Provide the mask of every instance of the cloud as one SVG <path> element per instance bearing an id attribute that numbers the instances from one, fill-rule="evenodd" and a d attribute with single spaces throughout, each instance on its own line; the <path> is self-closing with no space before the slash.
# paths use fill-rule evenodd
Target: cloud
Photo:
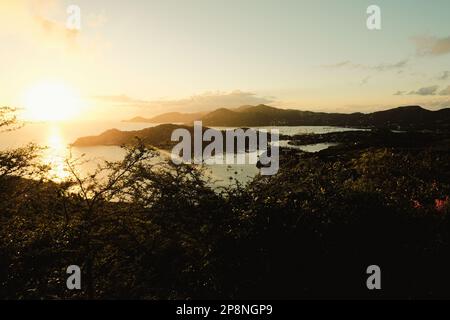
<path id="1" fill-rule="evenodd" d="M 424 101 L 421 104 L 421 105 L 427 108 L 434 109 L 450 108 L 450 99 L 448 98 L 439 98 L 434 100 Z"/>
<path id="2" fill-rule="evenodd" d="M 78 30 L 70 30 L 64 25 L 48 19 L 44 18 L 40 16 L 35 16 L 34 18 L 38 26 L 43 33 L 47 40 L 56 42 L 58 41 L 71 48 L 72 50 L 77 44 L 77 38 L 80 33 Z"/>
<path id="3" fill-rule="evenodd" d="M 59 33 L 61 31 L 66 31 L 62 22 L 58 23 L 50 19 L 49 16 L 60 16 L 61 20 L 65 20 L 66 16 L 65 8 L 61 6 L 60 1 L 56 0 L 0 0 L 0 17 L 5 26 L 2 31 L 12 31 L 17 34 L 26 35 L 37 38 L 41 41 L 43 36 Z"/>
<path id="4" fill-rule="evenodd" d="M 81 31 L 68 29 L 66 25 L 69 16 L 67 12 L 67 4 L 60 0 L 0 0 L 0 20 L 2 23 L 0 30 L 0 37 L 4 34 L 13 36 L 19 41 L 26 43 L 30 43 L 35 46 L 36 50 L 45 52 L 49 55 L 66 54 L 84 54 L 90 57 L 104 44 L 98 33 L 93 33 L 83 32 L 83 26 L 86 25 L 91 31 L 100 28 L 107 20 L 105 14 L 94 12 L 86 12 L 82 11 L 82 27 Z"/>
<path id="5" fill-rule="evenodd" d="M 273 102 L 272 98 L 257 96 L 255 93 L 236 90 L 229 93 L 219 92 L 211 93 L 213 92 L 207 92 L 203 94 L 193 96 L 189 98 L 177 100 L 170 100 L 154 101 L 150 104 L 157 106 L 164 109 L 173 109 L 189 111 L 203 111 L 220 108 L 233 108 L 245 105 L 250 105 L 267 104 Z"/>
<path id="6" fill-rule="evenodd" d="M 424 87 L 419 89 L 415 91 L 412 91 L 408 94 L 411 95 L 419 95 L 424 96 L 435 95 L 439 87 L 440 86 L 435 85 L 435 86 Z"/>
<path id="7" fill-rule="evenodd" d="M 422 36 L 417 36 L 412 38 L 412 41 L 415 43 L 417 54 L 423 56 L 435 56 L 444 55 L 450 53 L 450 37 L 439 38 L 434 36 L 424 35 Z"/>
<path id="8" fill-rule="evenodd" d="M 444 96 L 446 95 L 450 95 L 450 86 L 449 86 L 441 91 L 440 92 L 439 94 Z"/>
<path id="9" fill-rule="evenodd" d="M 435 85 L 434 86 L 430 86 L 421 88 L 417 90 L 407 93 L 408 95 L 432 96 L 438 96 L 436 95 L 445 96 L 450 95 L 450 86 L 438 92 L 439 86 Z M 398 91 L 393 95 L 400 96 L 405 95 L 406 93 L 405 91 Z"/>
<path id="10" fill-rule="evenodd" d="M 360 85 L 362 86 L 367 84 L 371 77 L 372 76 L 368 76 L 363 79 L 361 81 Z"/>
<path id="11" fill-rule="evenodd" d="M 407 66 L 409 60 L 407 59 L 403 60 L 402 60 L 396 63 L 386 64 L 380 64 L 372 67 L 368 67 L 374 70 L 382 72 L 382 71 L 399 70 L 400 70 Z"/>
<path id="12" fill-rule="evenodd" d="M 450 78 L 450 71 L 444 71 L 442 72 L 441 72 L 437 78 L 437 80 L 446 80 Z"/>
<path id="13" fill-rule="evenodd" d="M 172 100 L 154 100 L 150 101 L 146 100 L 136 99 L 123 94 L 121 95 L 105 95 L 91 97 L 94 99 L 106 103 L 112 103 L 120 106 L 144 108 L 153 113 L 160 112 L 178 111 L 187 112 L 209 111 L 219 108 L 235 108 L 244 105 L 249 105 L 268 104 L 274 102 L 273 97 L 262 97 L 255 94 L 255 93 L 237 90 L 230 92 L 207 92 L 199 95 L 195 95 L 188 98 Z"/>
<path id="14" fill-rule="evenodd" d="M 132 98 L 124 94 L 120 95 L 111 95 L 93 96 L 92 98 L 96 100 L 109 103 L 122 104 L 128 105 L 133 104 L 133 105 L 140 104 L 140 105 L 145 104 L 149 104 L 150 102 L 148 101 Z"/>
<path id="15" fill-rule="evenodd" d="M 405 68 L 408 64 L 409 60 L 405 59 L 394 63 L 384 63 L 376 65 L 368 65 L 353 63 L 350 61 L 345 61 L 329 65 L 321 65 L 322 68 L 335 69 L 344 68 L 355 69 L 359 69 L 372 70 L 380 72 L 396 70 L 400 71 Z"/>
<path id="16" fill-rule="evenodd" d="M 339 62 L 334 64 L 328 65 L 321 65 L 321 67 L 326 68 L 333 68 L 350 67 L 354 65 L 349 61 L 342 61 L 344 62 Z"/>

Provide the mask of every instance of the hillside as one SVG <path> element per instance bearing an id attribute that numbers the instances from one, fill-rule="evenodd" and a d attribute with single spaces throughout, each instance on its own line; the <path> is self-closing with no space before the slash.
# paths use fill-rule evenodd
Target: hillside
<path id="1" fill-rule="evenodd" d="M 173 144 L 170 140 L 173 131 L 178 128 L 185 128 L 192 131 L 192 127 L 188 127 L 179 125 L 167 124 L 157 126 L 135 131 L 121 131 L 117 129 L 110 129 L 97 136 L 90 136 L 78 138 L 72 145 L 77 147 L 98 146 L 96 145 L 113 146 L 118 146 L 130 143 L 134 138 L 138 138 L 151 145 L 156 147 L 164 149 Z"/>
<path id="2" fill-rule="evenodd" d="M 212 112 L 202 118 L 204 125 L 213 126 L 267 126 L 271 125 L 299 126 L 303 125 L 310 126 L 338 126 L 361 127 L 385 127 L 395 129 L 415 129 L 445 127 L 450 128 L 450 109 L 444 109 L 437 111 L 433 111 L 427 110 L 419 106 L 409 106 L 396 108 L 367 114 L 359 113 L 348 114 L 315 112 L 276 108 L 263 105 L 247 107 L 240 111 L 233 111 L 225 109 L 220 109 Z"/>
<path id="3" fill-rule="evenodd" d="M 163 124 L 157 126 L 135 131 L 121 131 L 117 129 L 110 129 L 96 136 L 79 137 L 76 141 L 70 145 L 75 147 L 106 146 L 120 146 L 130 144 L 132 144 L 134 139 L 138 138 L 143 142 L 156 148 L 168 150 L 174 147 L 178 142 L 171 141 L 172 132 L 176 129 L 186 129 L 190 132 L 191 136 L 194 136 L 194 126 L 189 126 L 170 124 Z M 249 141 L 246 139 L 243 147 L 248 151 L 249 145 Z M 203 148 L 210 143 L 207 141 L 202 141 L 202 148 Z M 203 133 L 210 128 L 204 126 L 202 129 Z M 226 141 L 224 138 L 223 143 L 223 148 L 226 149 Z M 225 131 L 215 130 L 221 132 L 222 136 L 225 136 Z M 191 146 L 193 151 L 194 140 L 192 140 Z M 235 149 L 236 152 L 238 147 L 236 144 Z M 259 138 L 257 138 L 257 143 L 259 143 Z"/>
<path id="4" fill-rule="evenodd" d="M 191 113 L 193 114 L 166 113 L 151 119 L 151 122 L 164 123 L 175 123 L 180 122 L 187 123 L 191 123 L 196 120 L 202 120 L 204 125 L 209 126 L 228 126 L 232 127 L 255 126 L 335 126 L 358 127 L 378 127 L 407 130 L 411 129 L 446 128 L 450 128 L 450 109 L 444 109 L 437 111 L 431 111 L 418 106 L 406 106 L 367 114 L 359 113 L 346 114 L 342 113 L 331 113 L 304 111 L 289 109 L 281 109 L 265 105 L 259 105 L 257 106 L 243 106 L 233 110 L 224 108 L 218 109 L 207 114 Z M 143 118 L 137 118 L 139 121 Z"/>

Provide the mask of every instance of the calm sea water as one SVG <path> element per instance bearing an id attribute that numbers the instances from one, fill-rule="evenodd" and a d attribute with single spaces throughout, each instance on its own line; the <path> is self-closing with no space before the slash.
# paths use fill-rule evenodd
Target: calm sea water
<path id="1" fill-rule="evenodd" d="M 56 179 L 64 179 L 68 174 L 65 169 L 65 159 L 70 155 L 74 158 L 82 157 L 91 161 L 82 165 L 79 169 L 82 174 L 87 174 L 95 169 L 98 163 L 104 160 L 113 161 L 121 160 L 125 153 L 120 147 L 112 146 L 78 147 L 69 147 L 77 138 L 84 136 L 97 135 L 109 129 L 114 128 L 125 131 L 138 130 L 157 125 L 146 123 L 132 123 L 115 121 L 100 121 L 92 122 L 79 122 L 39 123 L 28 124 L 18 130 L 0 133 L 0 149 L 16 148 L 31 142 L 47 147 L 42 156 L 42 161 L 52 167 L 51 175 Z M 215 186 L 227 186 L 235 179 L 243 183 L 249 180 L 259 172 L 255 165 L 207 165 L 207 172 L 215 182 Z M 332 132 L 354 130 L 349 128 L 300 126 L 298 127 L 261 127 L 265 129 L 278 129 L 281 134 L 289 135 L 302 134 L 316 134 Z M 316 152 L 328 148 L 329 144 L 302 146 L 297 148 L 309 152 Z M 280 141 L 280 145 L 287 146 L 287 141 Z M 231 129 L 220 127 L 216 129 Z"/>

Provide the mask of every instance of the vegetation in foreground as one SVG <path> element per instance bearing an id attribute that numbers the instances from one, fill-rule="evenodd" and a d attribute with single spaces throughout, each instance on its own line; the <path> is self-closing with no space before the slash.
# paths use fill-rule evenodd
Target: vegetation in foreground
<path id="1" fill-rule="evenodd" d="M 81 177 L 76 170 L 76 161 L 67 161 L 72 177 L 61 184 L 46 180 L 46 168 L 37 164 L 38 147 L 32 146 L 0 152 L 0 299 L 117 299 L 258 298 L 374 298 L 449 298 L 450 276 L 449 235 L 450 155 L 448 148 L 429 146 L 367 146 L 310 154 L 294 151 L 283 153 L 279 174 L 271 177 L 257 177 L 247 185 L 214 191 L 197 168 L 147 161 L 155 156 L 155 151 L 139 144 L 130 148 L 123 162 L 106 163 L 91 176 Z M 367 265 L 378 264 L 383 272 L 381 293 L 369 292 L 365 285 Z M 74 264 L 82 267 L 82 291 L 66 290 L 66 267 Z M 14 122 L 1 122 L 8 127 Z"/>

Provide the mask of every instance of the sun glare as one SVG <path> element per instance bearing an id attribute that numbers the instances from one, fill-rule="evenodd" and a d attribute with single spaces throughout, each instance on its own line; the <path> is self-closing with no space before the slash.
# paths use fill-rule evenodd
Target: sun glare
<path id="1" fill-rule="evenodd" d="M 58 121 L 71 119 L 80 112 L 81 102 L 79 95 L 71 88 L 61 83 L 53 82 L 45 82 L 37 85 L 29 89 L 26 94 L 24 103 L 25 107 L 24 117 L 29 120 L 34 121 Z"/>
<path id="2" fill-rule="evenodd" d="M 47 148 L 44 152 L 43 163 L 50 166 L 50 170 L 48 173 L 49 178 L 56 182 L 61 182 L 66 178 L 70 176 L 69 172 L 66 170 L 65 159 L 67 155 L 67 143 L 63 140 L 63 136 L 58 126 L 50 126 L 49 129 L 47 141 Z"/>

